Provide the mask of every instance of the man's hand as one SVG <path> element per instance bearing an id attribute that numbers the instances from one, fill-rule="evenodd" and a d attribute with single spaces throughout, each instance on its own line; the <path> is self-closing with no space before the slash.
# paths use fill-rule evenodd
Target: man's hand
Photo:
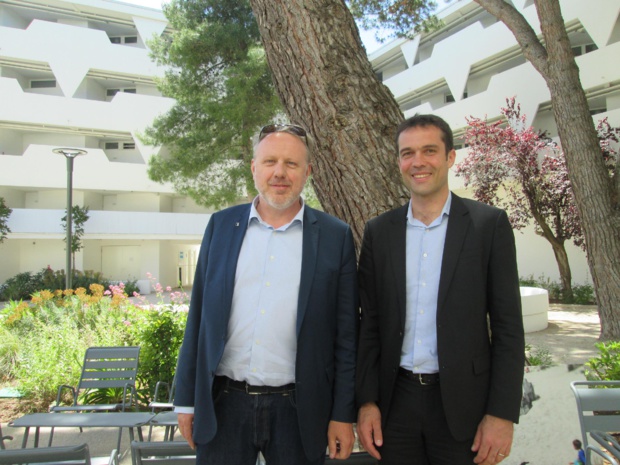
<path id="1" fill-rule="evenodd" d="M 474 440 L 472 451 L 477 452 L 474 463 L 482 465 L 493 465 L 499 463 L 504 459 L 508 457 L 511 451 L 511 447 L 513 436 L 514 426 L 511 421 L 489 415 L 485 415 L 479 425 Z"/>
<path id="2" fill-rule="evenodd" d="M 381 460 L 381 456 L 376 447 L 380 447 L 383 445 L 383 441 L 381 425 L 381 414 L 377 405 L 373 401 L 365 404 L 359 409 L 358 416 L 357 430 L 358 436 L 364 448 L 370 455 L 378 460 Z"/>
<path id="3" fill-rule="evenodd" d="M 353 424 L 335 421 L 330 421 L 328 428 L 328 446 L 330 459 L 346 460 L 351 454 L 354 442 Z"/>
<path id="4" fill-rule="evenodd" d="M 178 413 L 178 421 L 179 429 L 182 435 L 188 443 L 191 448 L 195 450 L 195 445 L 193 439 L 193 432 L 194 414 Z"/>

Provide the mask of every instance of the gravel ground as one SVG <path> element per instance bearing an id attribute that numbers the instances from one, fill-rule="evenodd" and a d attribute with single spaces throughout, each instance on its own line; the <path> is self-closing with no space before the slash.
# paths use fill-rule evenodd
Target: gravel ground
<path id="1" fill-rule="evenodd" d="M 530 345 L 534 351 L 539 350 L 548 351 L 555 364 L 581 364 L 598 355 L 598 351 L 594 345 L 598 340 L 600 333 L 600 321 L 596 306 L 570 305 L 551 304 L 549 309 L 548 318 L 549 323 L 546 330 L 525 334 L 526 343 Z"/>

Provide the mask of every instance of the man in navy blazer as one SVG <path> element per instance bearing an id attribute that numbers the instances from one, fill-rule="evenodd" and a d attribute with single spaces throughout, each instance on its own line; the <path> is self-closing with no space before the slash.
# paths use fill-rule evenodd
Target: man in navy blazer
<path id="1" fill-rule="evenodd" d="M 254 465 L 259 451 L 270 465 L 323 464 L 327 447 L 331 458 L 346 459 L 351 452 L 354 439 L 352 424 L 355 420 L 354 385 L 358 315 L 356 260 L 352 234 L 348 224 L 305 205 L 300 194 L 310 172 L 308 136 L 303 128 L 293 125 L 270 125 L 262 129 L 254 151 L 252 173 L 259 194 L 252 203 L 229 208 L 212 215 L 204 236 L 197 265 L 185 335 L 179 357 L 175 403 L 181 433 L 197 451 L 197 463 L 213 465 Z"/>
<path id="2" fill-rule="evenodd" d="M 446 122 L 433 115 L 417 115 L 404 121 L 397 130 L 400 172 L 412 195 L 409 203 L 370 220 L 366 225 L 359 262 L 360 299 L 362 312 L 356 382 L 357 400 L 360 406 L 357 429 L 362 443 L 372 455 L 388 465 L 442 465 L 497 464 L 510 454 L 514 423 L 518 422 L 524 365 L 524 339 L 514 237 L 505 211 L 451 193 L 448 186 L 448 173 L 455 160 L 452 133 Z"/>

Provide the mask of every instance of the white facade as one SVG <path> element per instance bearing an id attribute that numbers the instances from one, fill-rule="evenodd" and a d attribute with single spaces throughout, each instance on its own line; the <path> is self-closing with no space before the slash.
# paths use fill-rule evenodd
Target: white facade
<path id="1" fill-rule="evenodd" d="M 457 139 L 463 135 L 467 115 L 494 120 L 500 117 L 500 108 L 505 105 L 506 98 L 515 96 L 530 124 L 557 137 L 557 131 L 551 109 L 549 92 L 543 78 L 523 56 L 513 35 L 503 23 L 487 13 L 474 0 L 457 0 L 437 15 L 445 22 L 440 30 L 408 40 L 400 39 L 387 44 L 369 56 L 374 69 L 394 95 L 406 117 L 419 113 L 434 113 L 445 119 L 453 129 Z M 580 71 L 581 81 L 586 91 L 593 119 L 597 121 L 607 116 L 612 126 L 620 126 L 620 3 L 616 0 L 560 0 L 563 16 Z M 558 281 L 559 274 L 551 246 L 531 230 L 516 233 L 519 271 L 520 276 L 544 276 Z M 591 282 L 585 254 L 571 244 L 566 244 L 575 283 Z M 540 29 L 535 7 L 531 0 L 513 0 L 512 4 L 520 11 L 539 35 Z M 451 176 L 451 188 L 460 195 L 471 196 L 464 188 L 462 178 Z M 465 155 L 466 149 L 457 151 L 457 164 Z"/>
<path id="2" fill-rule="evenodd" d="M 8 224 L 12 232 L 0 247 L 0 283 L 20 272 L 35 272 L 50 265 L 55 270 L 65 268 L 65 233 L 61 226 L 66 207 L 67 166 L 64 156 L 52 153 L 53 148 L 68 147 L 83 149 L 89 153 L 75 159 L 73 175 L 73 205 L 88 206 L 90 218 L 85 224 L 84 249 L 76 255 L 76 269 L 100 271 L 109 279 L 120 280 L 137 279 L 143 283 L 149 272 L 164 285 L 191 285 L 197 251 L 209 217 L 208 211 L 174 192 L 171 186 L 152 182 L 147 175 L 148 159 L 160 149 L 144 146 L 136 136 L 173 105 L 173 100 L 160 96 L 153 79 L 164 74 L 151 60 L 145 42 L 153 36 L 164 33 L 168 22 L 161 11 L 107 0 L 0 0 L 0 195 L 13 210 Z"/>

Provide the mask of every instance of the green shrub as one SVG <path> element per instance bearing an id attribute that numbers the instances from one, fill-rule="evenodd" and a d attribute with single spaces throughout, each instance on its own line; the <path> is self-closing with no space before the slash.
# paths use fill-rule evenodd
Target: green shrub
<path id="1" fill-rule="evenodd" d="M 551 367 L 553 364 L 551 353 L 548 348 L 540 347 L 533 347 L 529 344 L 525 344 L 525 351 L 526 365 L 531 366 Z"/>
<path id="2" fill-rule="evenodd" d="M 596 299 L 593 286 L 589 284 L 585 284 L 583 285 L 574 285 L 572 289 L 573 289 L 574 303 L 582 305 L 592 305 L 596 304 Z"/>
<path id="3" fill-rule="evenodd" d="M 28 272 L 20 273 L 13 277 L 8 279 L 0 288 L 0 301 L 19 300 L 31 298 L 30 295 L 40 288 L 41 282 L 38 276 Z"/>
<path id="4" fill-rule="evenodd" d="M 587 380 L 601 380 L 605 381 L 616 380 L 620 380 L 620 341 L 607 341 L 609 342 L 596 343 L 595 345 L 599 352 L 599 356 L 591 359 L 585 364 L 586 368 L 585 375 Z"/>
<path id="5" fill-rule="evenodd" d="M 161 380 L 170 382 L 174 374 L 178 352 L 183 336 L 187 314 L 180 305 L 171 299 L 180 297 L 180 293 L 170 294 L 170 304 L 164 304 L 163 294 L 159 294 L 161 301 L 159 305 L 142 308 L 131 304 L 125 292 L 126 287 L 113 285 L 106 289 L 100 284 L 92 284 L 87 288 L 64 291 L 45 290 L 34 292 L 30 302 L 11 301 L 0 313 L 0 366 L 2 383 L 14 386 L 25 396 L 23 407 L 29 411 L 35 410 L 46 411 L 50 403 L 55 400 L 58 386 L 62 384 L 76 385 L 79 376 L 86 348 L 93 346 L 110 346 L 139 345 L 141 349 L 137 386 L 140 400 L 144 407 L 152 397 L 156 382 Z M 111 391 L 86 393 L 82 399 L 99 400 L 109 403 L 120 393 Z M 58 276 L 52 271 L 49 277 Z"/>
<path id="6" fill-rule="evenodd" d="M 10 374 L 14 371 L 16 365 L 18 352 L 19 352 L 19 343 L 20 341 L 18 336 L 10 332 L 7 328 L 0 324 L 0 382 L 5 382 L 10 378 Z"/>
<path id="7" fill-rule="evenodd" d="M 65 291 L 66 279 L 65 270 L 54 270 L 49 267 L 47 267 L 34 274 L 30 272 L 25 272 L 8 279 L 5 283 L 0 286 L 0 301 L 21 300 L 29 299 L 34 294 L 39 291 L 45 290 L 49 290 L 53 292 L 57 290 Z M 81 271 L 79 270 L 73 270 L 72 285 L 73 289 L 82 288 L 89 289 L 91 284 L 99 284 L 108 289 L 111 284 L 119 284 L 106 279 L 101 272 L 97 272 L 90 270 Z M 131 296 L 138 291 L 137 280 L 128 279 L 124 284 L 126 293 Z"/>
<path id="8" fill-rule="evenodd" d="M 591 305 L 596 303 L 596 301 L 593 287 L 589 284 L 585 284 L 581 285 L 575 284 L 572 286 L 573 292 L 573 302 L 564 302 L 562 291 L 562 287 L 560 283 L 542 275 L 535 279 L 533 275 L 518 278 L 520 286 L 529 287 L 535 287 L 544 289 L 548 291 L 549 300 L 552 302 L 558 302 L 571 303 L 583 305 Z"/>
<path id="9" fill-rule="evenodd" d="M 146 403 L 153 398 L 155 386 L 158 381 L 171 383 L 176 369 L 178 354 L 184 335 L 187 313 L 183 311 L 178 311 L 169 305 L 161 305 L 154 309 L 145 311 L 144 318 L 136 328 L 136 339 L 141 348 L 140 357 L 139 384 L 143 388 L 139 394 L 142 403 Z"/>

